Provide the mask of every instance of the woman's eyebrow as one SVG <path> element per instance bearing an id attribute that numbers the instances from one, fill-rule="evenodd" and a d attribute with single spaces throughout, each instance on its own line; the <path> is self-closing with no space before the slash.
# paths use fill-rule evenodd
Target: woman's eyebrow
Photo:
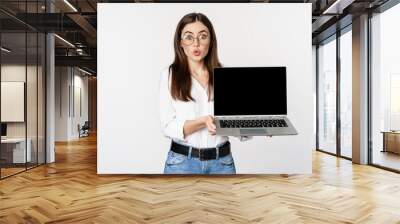
<path id="1" fill-rule="evenodd" d="M 203 33 L 204 32 L 208 33 L 207 30 L 202 30 L 197 33 Z M 194 34 L 194 33 L 190 31 L 186 31 L 182 34 L 189 33 Z"/>

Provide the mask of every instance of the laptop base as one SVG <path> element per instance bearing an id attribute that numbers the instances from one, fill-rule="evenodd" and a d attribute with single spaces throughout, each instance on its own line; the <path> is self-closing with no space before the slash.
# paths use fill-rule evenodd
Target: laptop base
<path id="1" fill-rule="evenodd" d="M 220 117 L 216 117 L 215 120 L 217 128 L 216 129 L 216 135 L 223 136 L 280 136 L 293 135 L 297 135 L 298 133 L 289 120 L 285 117 L 281 117 L 278 119 L 284 119 L 288 127 L 250 127 L 252 128 L 247 127 L 233 128 L 232 127 L 226 128 L 221 127 L 220 120 L 225 120 L 229 119 L 236 120 L 242 120 L 243 118 L 239 118 L 237 117 L 233 118 Z M 275 119 L 277 118 L 261 118 L 245 118 L 247 120 L 256 119 L 254 120 L 263 119 Z"/>

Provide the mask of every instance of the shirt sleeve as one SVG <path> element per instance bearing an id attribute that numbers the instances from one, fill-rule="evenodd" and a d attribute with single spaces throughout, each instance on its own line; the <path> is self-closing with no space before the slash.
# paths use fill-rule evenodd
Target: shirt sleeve
<path id="1" fill-rule="evenodd" d="M 170 77 L 168 69 L 161 74 L 160 82 L 159 95 L 160 93 L 159 102 L 159 106 L 160 118 L 161 128 L 165 136 L 172 139 L 177 139 L 182 141 L 186 141 L 184 137 L 183 129 L 185 120 L 181 119 L 176 116 L 176 112 L 175 108 L 173 104 L 173 99 L 170 92 Z"/>

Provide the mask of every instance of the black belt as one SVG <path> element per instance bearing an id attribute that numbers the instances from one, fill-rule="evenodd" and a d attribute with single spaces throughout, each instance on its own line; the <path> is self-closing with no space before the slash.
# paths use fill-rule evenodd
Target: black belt
<path id="1" fill-rule="evenodd" d="M 217 148 L 198 148 L 192 147 L 191 156 L 194 157 L 199 158 L 201 161 L 206 160 L 211 160 L 216 159 L 217 155 L 217 151 L 215 150 L 218 150 L 219 157 L 223 157 L 230 154 L 230 142 L 228 141 L 224 143 L 224 144 Z M 172 141 L 170 150 L 176 153 L 188 156 L 190 147 Z"/>

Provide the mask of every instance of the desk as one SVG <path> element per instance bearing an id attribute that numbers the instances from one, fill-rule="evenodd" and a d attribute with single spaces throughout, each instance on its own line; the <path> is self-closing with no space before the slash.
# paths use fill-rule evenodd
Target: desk
<path id="1" fill-rule="evenodd" d="M 25 152 L 25 138 L 7 138 L 5 139 L 1 139 L 1 146 L 2 144 L 1 153 L 2 159 L 5 159 L 6 163 L 20 163 L 31 162 L 31 146 L 32 142 L 30 138 L 27 138 L 27 149 Z"/>
<path id="2" fill-rule="evenodd" d="M 393 132 L 391 131 L 385 131 L 380 133 L 383 133 L 383 148 L 382 152 L 390 152 L 400 154 L 400 131 Z"/>

